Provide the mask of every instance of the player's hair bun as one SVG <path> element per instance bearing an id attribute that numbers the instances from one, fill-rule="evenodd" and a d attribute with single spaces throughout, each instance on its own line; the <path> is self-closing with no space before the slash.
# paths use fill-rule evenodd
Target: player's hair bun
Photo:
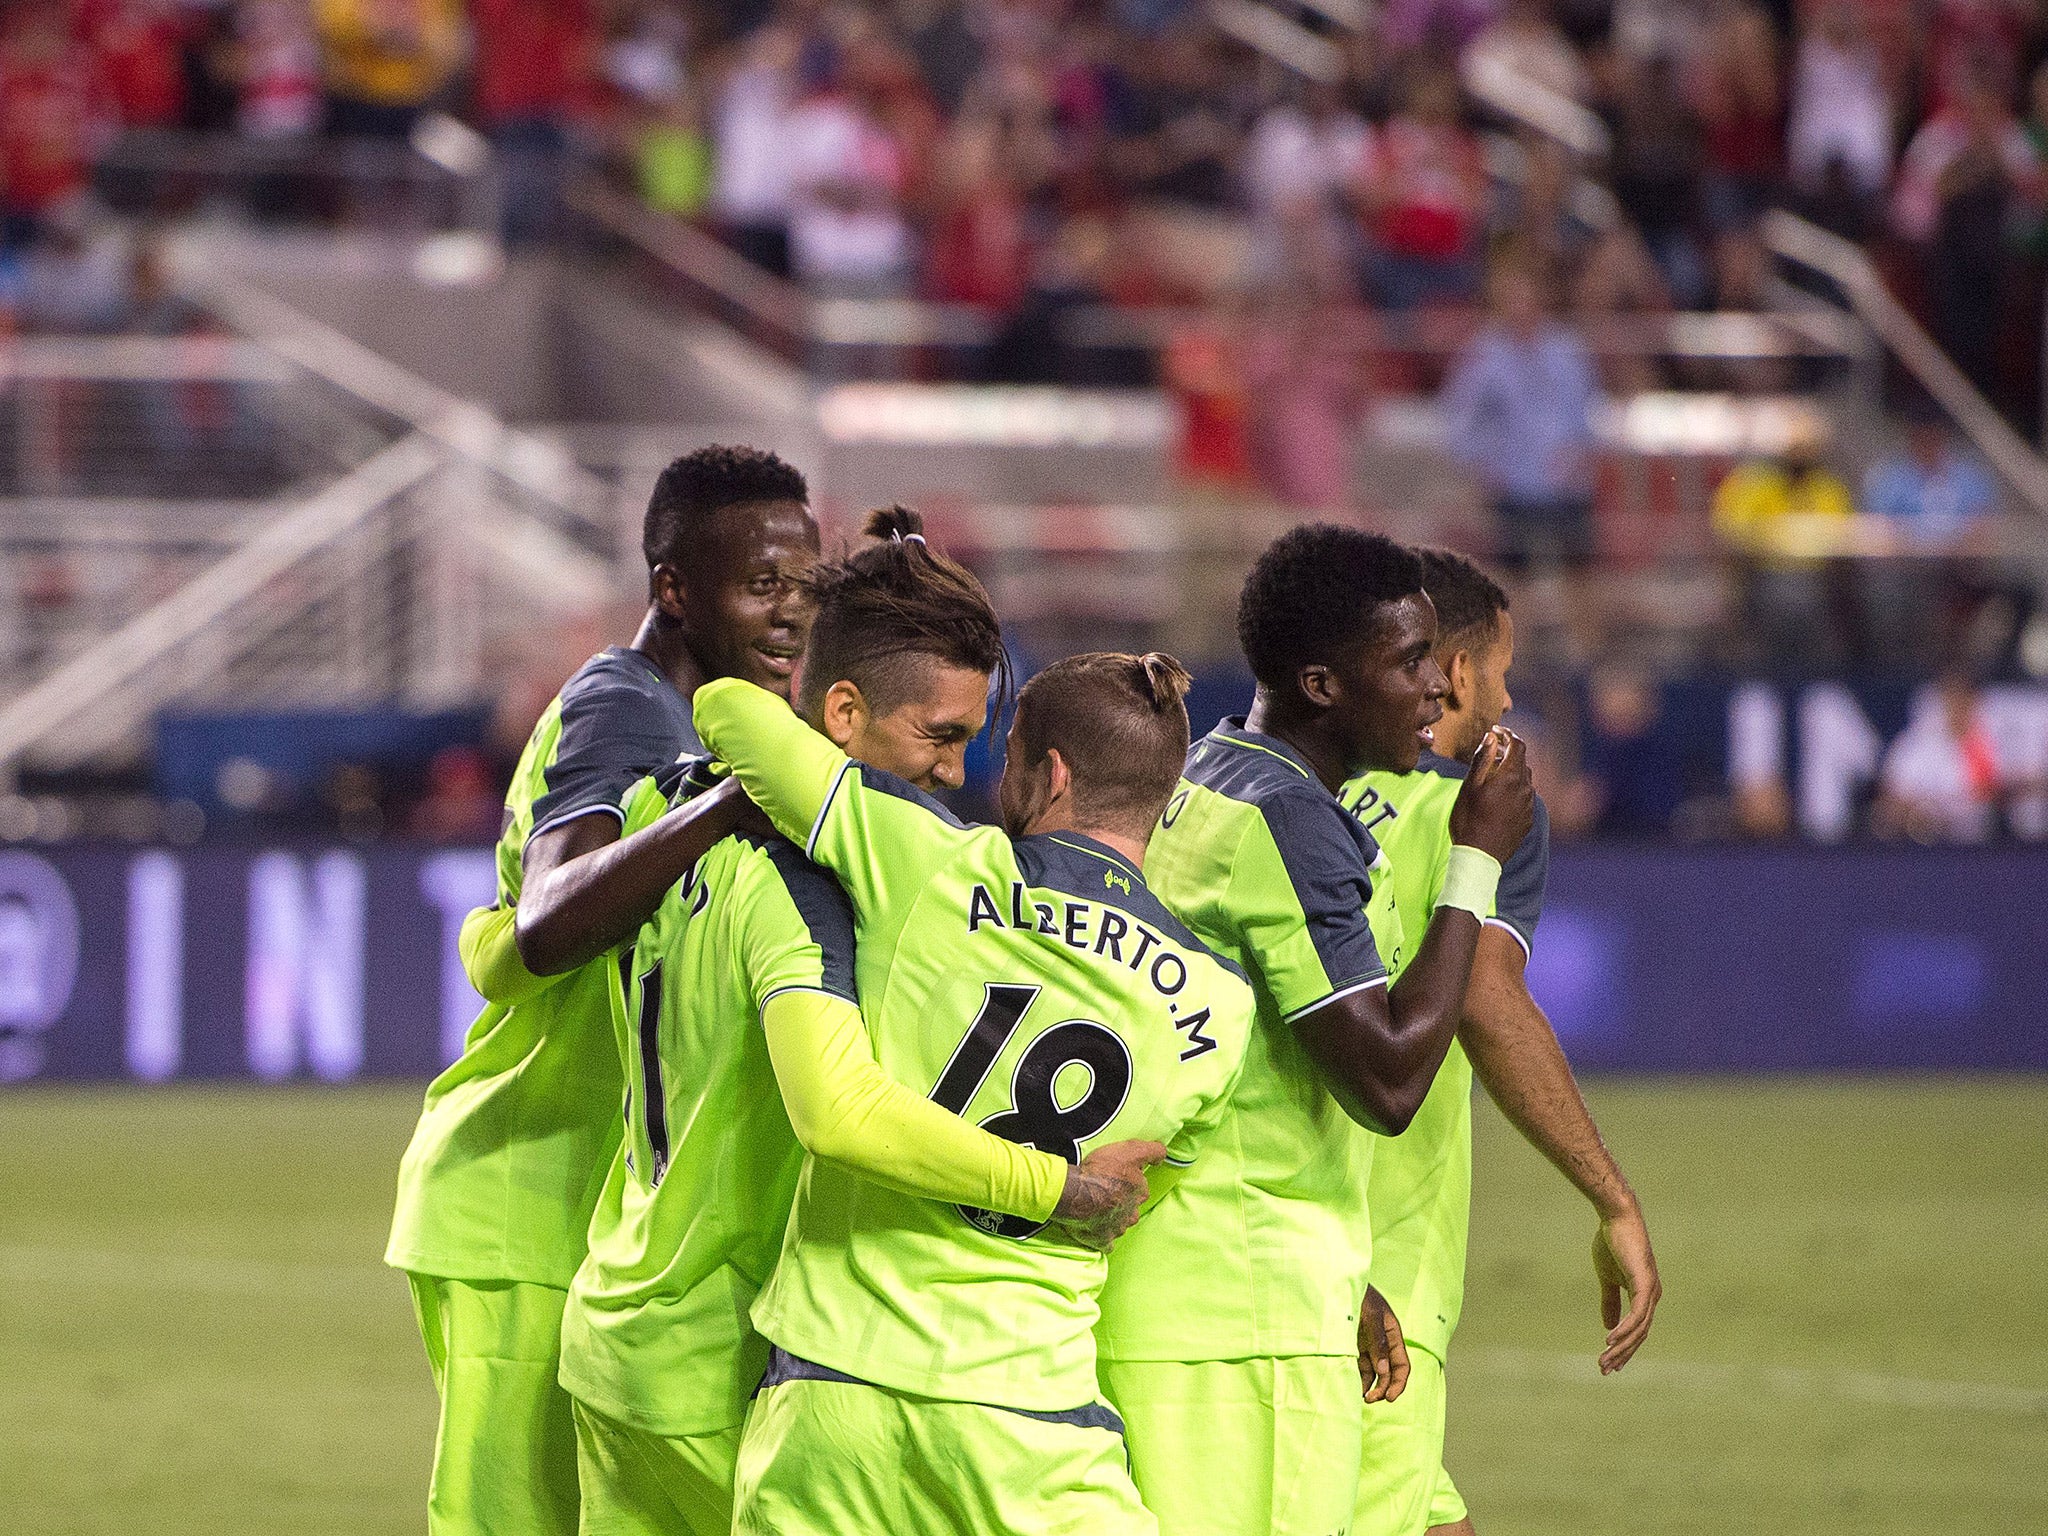
<path id="1" fill-rule="evenodd" d="M 1192 676 L 1176 658 L 1162 652 L 1149 652 L 1138 658 L 1149 700 L 1155 711 L 1162 711 L 1181 701 L 1192 684 Z"/>
<path id="2" fill-rule="evenodd" d="M 899 504 L 889 508 L 872 511 L 868 516 L 864 529 L 865 535 L 872 539 L 906 543 L 924 544 L 924 523 L 920 514 Z"/>

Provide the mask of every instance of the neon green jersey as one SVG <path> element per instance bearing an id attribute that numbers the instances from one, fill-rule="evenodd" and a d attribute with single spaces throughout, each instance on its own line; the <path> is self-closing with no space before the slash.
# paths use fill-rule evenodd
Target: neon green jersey
<path id="1" fill-rule="evenodd" d="M 1350 992 L 1387 985 L 1386 957 L 1402 949 L 1398 914 L 1371 872 L 1384 865 L 1375 846 L 1291 748 L 1232 719 L 1193 746 L 1179 787 L 1154 834 L 1146 863 L 1155 890 L 1201 937 L 1251 975 L 1258 1012 L 1241 1087 L 1206 1156 L 1115 1250 L 1100 1335 L 1104 1356 L 1117 1359 L 1195 1361 L 1309 1354 L 1355 1354 L 1357 1320 L 1372 1252 L 1365 1200 L 1373 1141 L 1337 1105 L 1293 1035 L 1289 1020 Z"/>
<path id="2" fill-rule="evenodd" d="M 1242 974 L 1206 949 L 1152 894 L 1139 870 L 1105 845 L 1067 832 L 1012 840 L 995 828 L 966 826 L 900 779 L 853 763 L 768 693 L 724 680 L 698 691 L 695 718 L 708 749 L 728 762 L 779 828 L 805 837 L 808 853 L 837 876 L 856 913 L 862 1007 L 887 1073 L 995 1134 L 1077 1161 L 1093 1146 L 1136 1137 L 1160 1140 L 1184 1167 L 1218 1118 L 1242 1067 L 1253 1003 Z M 901 1196 L 807 1159 L 781 1260 L 753 1315 L 763 1334 L 793 1356 L 906 1394 L 1044 1412 L 1066 1412 L 1097 1401 L 1093 1328 L 1106 1260 L 1035 1222 Z"/>
<path id="3" fill-rule="evenodd" d="M 1394 1308 L 1409 1343 L 1444 1358 L 1461 1312 L 1470 1212 L 1472 1067 L 1462 1045 L 1454 1041 L 1422 1106 L 1403 1135 L 1378 1140 L 1368 1188 L 1373 1253 L 1373 1282 Z M 1390 861 L 1389 889 L 1408 933 L 1425 930 L 1443 884 L 1451 843 L 1448 818 L 1468 765 L 1427 754 L 1417 770 L 1408 774 L 1370 773 L 1347 783 L 1339 796 Z M 1539 799 L 1531 831 L 1503 869 L 1491 925 L 1503 928 L 1529 949 L 1540 912 L 1547 872 L 1548 816 Z"/>
<path id="4" fill-rule="evenodd" d="M 612 963 L 599 958 L 514 1006 L 489 1005 L 477 1016 L 458 1059 L 429 1086 L 422 1115 L 402 1162 L 395 1215 L 385 1257 L 395 1267 L 444 1278 L 568 1285 L 584 1254 L 588 1221 L 620 1133 L 620 1076 L 611 1034 Z M 506 800 L 506 828 L 497 848 L 499 904 L 516 905 L 529 837 L 585 815 L 600 814 L 627 821 L 629 798 L 643 821 L 659 814 L 663 796 L 643 790 L 645 778 L 698 749 L 687 702 L 643 654 L 613 647 L 584 664 L 549 706 L 526 745 Z"/>
<path id="5" fill-rule="evenodd" d="M 760 1025 L 761 1010 L 775 994 L 799 988 L 854 1001 L 854 920 L 839 887 L 789 842 L 742 835 L 718 842 L 668 895 L 617 964 L 630 983 L 613 996 L 612 1023 L 625 1086 L 625 1133 L 590 1222 L 590 1250 L 574 1280 L 563 1321 L 561 1381 L 574 1396 L 611 1418 L 664 1437 L 702 1434 L 737 1425 L 766 1365 L 767 1349 L 746 1316 L 779 1253 L 803 1154 L 791 1130 Z"/>

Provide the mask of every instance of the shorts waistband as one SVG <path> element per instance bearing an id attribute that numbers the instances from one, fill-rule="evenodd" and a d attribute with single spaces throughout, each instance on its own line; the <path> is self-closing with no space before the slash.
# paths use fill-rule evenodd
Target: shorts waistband
<path id="1" fill-rule="evenodd" d="M 777 1346 L 771 1346 L 768 1364 L 757 1392 L 794 1381 L 819 1381 L 855 1385 L 885 1391 L 890 1389 L 823 1365 L 795 1356 Z M 1126 1428 L 1119 1415 L 1105 1404 L 1094 1403 L 1066 1411 L 1041 1411 L 1020 1409 L 997 1404 L 976 1404 L 1041 1422 L 1108 1431 L 1122 1437 Z"/>

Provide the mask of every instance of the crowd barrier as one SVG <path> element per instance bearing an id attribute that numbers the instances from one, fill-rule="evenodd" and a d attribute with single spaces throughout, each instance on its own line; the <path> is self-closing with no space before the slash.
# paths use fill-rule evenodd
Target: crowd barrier
<path id="1" fill-rule="evenodd" d="M 2048 1069 L 2048 925 L 2034 903 L 2048 886 L 2048 851 L 2018 847 L 1983 849 L 1560 847 L 1529 976 L 1576 1064 L 1588 1070 Z M 454 945 L 463 914 L 494 891 L 490 850 L 328 846 L 166 849 L 85 846 L 0 851 L 0 1081 L 226 1079 L 339 1081 L 427 1077 L 455 1053 L 480 1003 L 460 971 Z"/>

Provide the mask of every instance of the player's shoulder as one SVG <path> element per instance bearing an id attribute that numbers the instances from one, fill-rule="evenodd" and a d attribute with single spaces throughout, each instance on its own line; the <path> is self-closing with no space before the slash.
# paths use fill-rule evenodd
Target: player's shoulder
<path id="1" fill-rule="evenodd" d="M 1029 887 L 1054 891 L 1117 910 L 1197 960 L 1208 962 L 1242 982 L 1245 973 L 1232 961 L 1216 952 L 1154 894 L 1140 871 L 1109 848 L 1077 834 L 1056 833 L 1019 839 L 1013 846 L 1020 879 Z"/>
<path id="2" fill-rule="evenodd" d="M 624 647 L 610 646 L 590 658 L 565 682 L 557 697 L 564 718 L 595 710 L 628 709 L 653 713 L 670 722 L 690 723 L 690 704 L 648 656 Z M 688 736 L 694 742 L 694 729 Z"/>

